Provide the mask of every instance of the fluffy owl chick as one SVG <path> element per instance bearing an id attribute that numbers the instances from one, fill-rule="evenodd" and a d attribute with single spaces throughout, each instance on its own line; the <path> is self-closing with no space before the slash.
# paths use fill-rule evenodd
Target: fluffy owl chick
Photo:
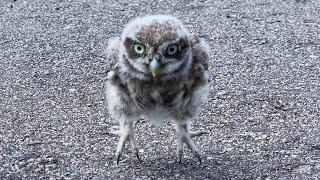
<path id="1" fill-rule="evenodd" d="M 134 122 L 139 119 L 142 115 L 156 123 L 163 123 L 169 121 L 173 121 L 178 139 L 178 145 L 177 149 L 179 162 L 181 162 L 183 151 L 183 144 L 186 144 L 193 154 L 201 163 L 201 159 L 197 149 L 191 138 L 192 135 L 190 129 L 191 120 L 195 117 L 201 104 L 206 101 L 208 90 L 208 69 L 209 49 L 205 41 L 190 34 L 184 25 L 177 19 L 171 16 L 161 15 L 153 15 L 138 18 L 130 22 L 123 30 L 121 37 L 110 39 L 108 46 L 108 59 L 113 66 L 112 70 L 108 73 L 106 91 L 108 110 L 113 119 L 119 122 L 119 131 L 120 139 L 116 150 L 117 162 L 118 163 L 126 142 L 129 142 L 137 157 L 140 160 L 134 136 Z"/>

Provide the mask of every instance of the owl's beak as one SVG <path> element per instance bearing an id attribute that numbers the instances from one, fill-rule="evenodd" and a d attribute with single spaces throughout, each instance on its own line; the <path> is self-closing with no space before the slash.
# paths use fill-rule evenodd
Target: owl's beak
<path id="1" fill-rule="evenodd" d="M 149 69 L 152 74 L 153 77 L 156 77 L 157 74 L 159 69 L 160 65 L 159 61 L 155 59 L 154 59 L 150 62 L 149 67 Z"/>

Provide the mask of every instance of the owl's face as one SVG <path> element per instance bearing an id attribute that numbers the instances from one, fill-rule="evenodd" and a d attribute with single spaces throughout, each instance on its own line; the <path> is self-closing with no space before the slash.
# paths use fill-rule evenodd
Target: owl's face
<path id="1" fill-rule="evenodd" d="M 174 18 L 169 16 L 147 16 L 149 17 L 139 18 L 128 24 L 121 37 L 123 44 L 122 52 L 124 64 L 129 68 L 133 68 L 136 73 L 155 78 L 159 78 L 184 70 L 191 57 L 190 54 L 191 54 L 189 38 L 189 33 L 181 23 L 181 22 Z"/>

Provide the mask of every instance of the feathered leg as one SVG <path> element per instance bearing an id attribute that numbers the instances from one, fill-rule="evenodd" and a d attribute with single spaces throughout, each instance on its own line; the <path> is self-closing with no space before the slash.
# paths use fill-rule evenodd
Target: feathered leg
<path id="1" fill-rule="evenodd" d="M 190 150 L 191 150 L 193 154 L 198 160 L 201 165 L 201 158 L 199 153 L 193 141 L 192 142 L 189 126 L 190 125 L 182 124 L 175 122 L 175 127 L 178 140 L 177 147 L 178 162 L 181 163 L 183 154 L 183 143 L 185 143 Z"/>
<path id="2" fill-rule="evenodd" d="M 132 148 L 138 160 L 141 162 L 141 160 L 138 153 L 138 148 L 136 147 L 136 143 L 134 137 L 133 129 L 134 127 L 133 122 L 123 122 L 125 123 L 120 123 L 119 131 L 120 139 L 117 147 L 116 154 L 117 160 L 117 164 L 119 163 L 120 159 L 121 156 L 126 142 L 129 141 Z"/>

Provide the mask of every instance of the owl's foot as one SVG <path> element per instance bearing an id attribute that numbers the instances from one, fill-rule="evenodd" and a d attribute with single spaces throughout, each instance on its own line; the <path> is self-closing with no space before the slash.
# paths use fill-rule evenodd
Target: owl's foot
<path id="1" fill-rule="evenodd" d="M 138 160 L 141 162 L 141 160 L 138 153 L 138 149 L 136 145 L 135 138 L 134 140 L 133 127 L 133 123 L 131 122 L 127 123 L 123 124 L 125 125 L 120 126 L 120 130 L 119 131 L 120 139 L 117 147 L 116 154 L 117 160 L 117 164 L 118 166 L 124 147 L 126 142 L 129 141 L 132 148 Z"/>
<path id="2" fill-rule="evenodd" d="M 183 152 L 183 146 L 182 144 L 185 143 L 191 151 L 194 157 L 197 158 L 198 161 L 201 165 L 202 161 L 201 157 L 194 144 L 190 137 L 190 135 L 187 139 L 187 137 L 179 138 L 181 139 L 177 140 L 181 142 L 178 144 L 181 144 L 181 145 L 178 145 L 178 162 L 180 163 L 182 162 Z"/>
<path id="3" fill-rule="evenodd" d="M 177 147 L 178 162 L 180 163 L 182 162 L 183 152 L 183 145 L 184 143 L 188 146 L 187 147 L 192 151 L 194 158 L 195 156 L 200 164 L 202 163 L 201 157 L 194 143 L 191 138 L 191 134 L 189 133 L 189 129 L 188 125 L 180 124 L 176 123 L 175 126 L 176 131 L 178 140 Z"/>

